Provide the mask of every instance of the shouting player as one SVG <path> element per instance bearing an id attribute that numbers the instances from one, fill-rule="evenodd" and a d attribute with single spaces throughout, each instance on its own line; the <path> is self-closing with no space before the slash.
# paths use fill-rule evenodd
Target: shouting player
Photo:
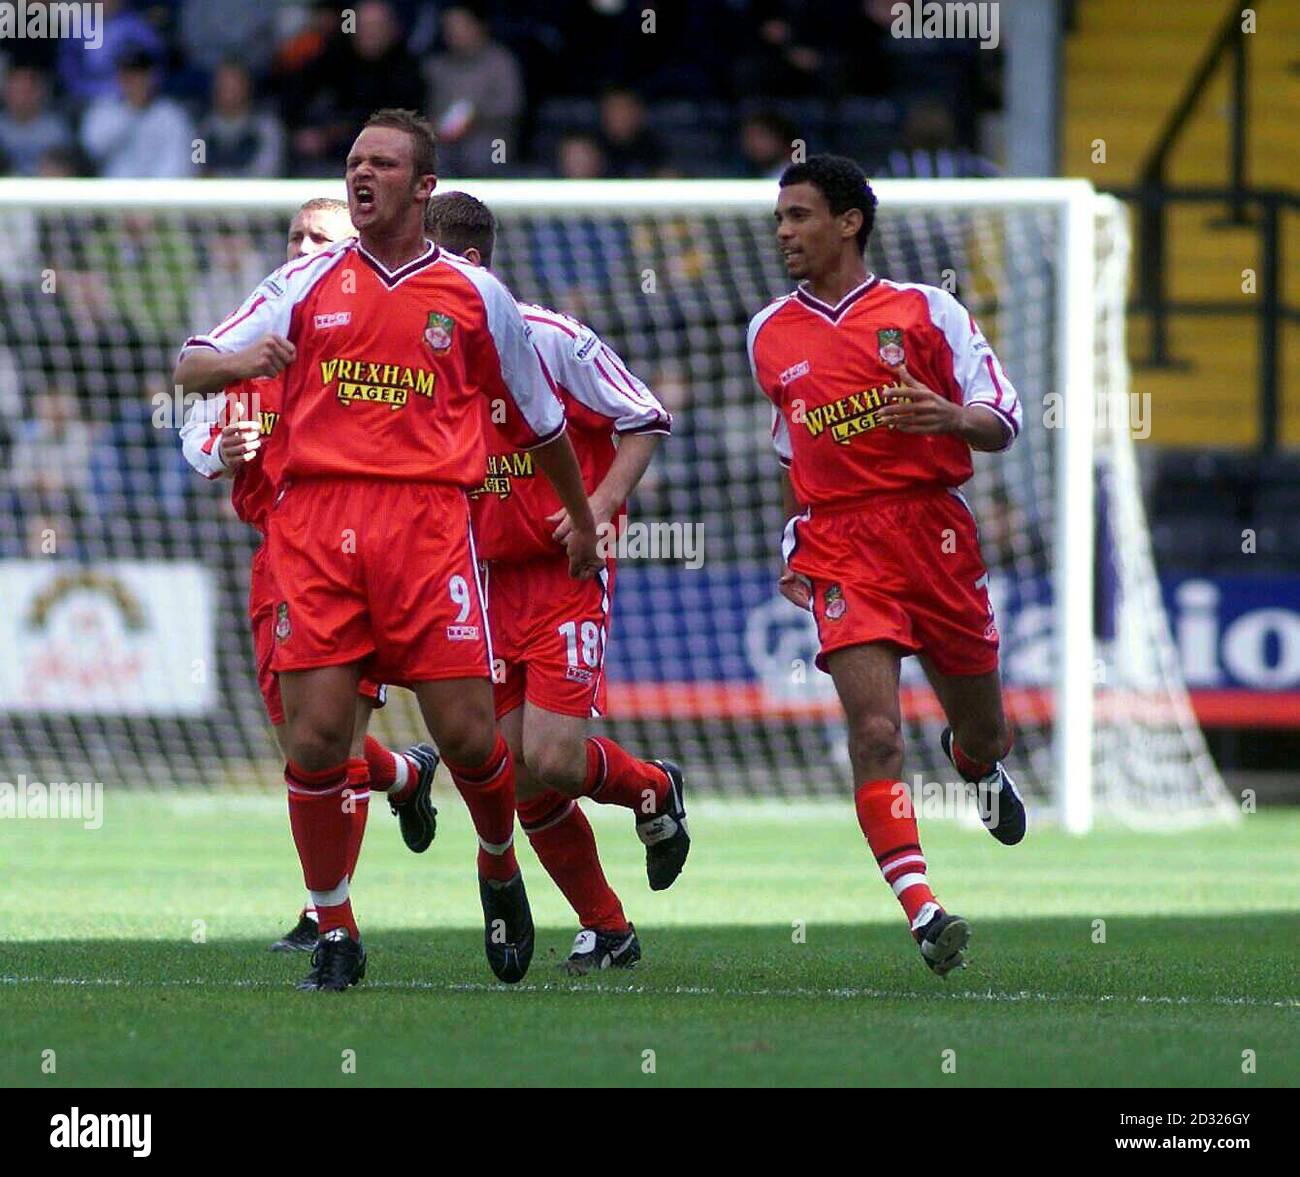
<path id="1" fill-rule="evenodd" d="M 283 373 L 275 377 L 253 377 L 253 359 L 248 350 L 232 357 L 232 374 L 248 373 L 222 394 L 194 403 L 180 432 L 183 451 L 190 464 L 208 479 L 231 478 L 231 502 L 239 519 L 255 528 L 265 541 L 266 524 L 283 455 L 285 429 L 277 427 L 282 419 L 281 392 Z M 430 802 L 430 789 L 439 758 L 429 745 L 418 745 L 401 754 L 389 750 L 366 732 L 372 708 L 384 705 L 384 686 L 363 678 L 357 700 L 351 755 L 367 760 L 370 789 L 385 791 L 408 848 L 417 853 L 425 851 L 436 833 L 436 811 Z M 271 668 L 276 591 L 268 569 L 266 542 L 254 552 L 250 575 L 249 605 L 259 686 L 278 746 L 283 753 L 284 714 L 277 678 Z M 291 219 L 286 252 L 290 264 L 354 234 L 345 201 L 317 197 L 305 203 Z M 273 951 L 311 951 L 318 940 L 318 917 L 309 895 L 295 927 L 270 946 Z M 365 821 L 365 810 L 358 807 L 353 820 Z"/>
<path id="2" fill-rule="evenodd" d="M 293 835 L 319 917 L 321 933 L 303 989 L 343 990 L 364 976 L 366 959 L 347 889 L 353 807 L 363 803 L 366 761 L 349 757 L 354 700 L 362 675 L 410 687 L 476 826 L 485 949 L 495 975 L 508 983 L 523 979 L 534 948 L 534 928 L 513 846 L 515 764 L 494 720 L 488 623 L 479 585 L 467 492 L 482 484 L 486 458 L 480 398 L 488 397 L 508 434 L 553 483 L 574 524 L 566 545 L 570 574 L 589 579 L 601 568 L 593 519 L 558 398 L 549 387 L 515 302 L 497 279 L 425 239 L 424 208 L 436 184 L 435 138 L 427 122 L 411 111 L 385 110 L 370 116 L 347 155 L 348 208 L 358 235 L 274 272 L 225 323 L 185 344 L 174 377 L 187 391 L 212 392 L 229 384 L 229 355 L 253 346 L 262 376 L 284 371 L 284 413 L 289 428 L 280 491 L 269 518 L 269 554 L 277 589 L 274 662 L 286 706 L 286 778 Z"/>
<path id="3" fill-rule="evenodd" d="M 777 243 L 797 290 L 772 302 L 750 321 L 748 354 L 757 383 L 774 405 L 774 446 L 786 471 L 783 594 L 815 615 L 820 642 L 817 666 L 831 675 L 846 714 L 858 820 L 886 881 L 900 901 L 927 966 L 941 976 L 962 964 L 970 932 L 966 920 L 943 911 L 929 886 L 910 799 L 901 781 L 900 659 L 917 654 L 949 721 L 941 745 L 962 778 L 976 785 L 982 821 L 1001 843 L 1016 844 L 1026 833 L 1025 808 L 1002 763 L 1011 746 L 997 671 L 999 643 L 973 518 L 959 488 L 972 474 L 971 450 L 1005 451 L 1021 428 L 1020 400 L 973 318 L 949 292 L 931 286 L 890 282 L 867 273 L 864 256 L 877 201 L 859 166 L 842 157 L 821 155 L 784 170 L 775 212 Z"/>
<path id="4" fill-rule="evenodd" d="M 604 714 L 606 687 L 603 671 L 615 579 L 613 558 L 592 582 L 569 578 L 562 544 L 571 524 L 551 488 L 537 478 L 530 457 L 493 428 L 489 414 L 487 478 L 473 498 L 475 532 L 482 561 L 496 658 L 494 685 L 497 720 L 515 758 L 519 820 L 541 862 L 577 914 L 581 927 L 564 967 L 574 973 L 634 965 L 642 953 L 636 933 L 601 868 L 592 828 L 574 799 L 581 797 L 634 810 L 651 889 L 664 890 L 679 876 L 689 850 L 681 770 L 670 761 L 641 761 L 607 737 L 587 735 L 588 719 Z M 551 384 L 561 398 L 597 526 L 603 537 L 613 537 L 626 519 L 625 502 L 647 468 L 659 441 L 671 428 L 668 411 L 588 326 L 545 307 L 519 304 Z M 471 195 L 452 191 L 430 199 L 428 229 L 438 244 L 485 268 L 491 265 L 496 227 L 492 211 Z"/>

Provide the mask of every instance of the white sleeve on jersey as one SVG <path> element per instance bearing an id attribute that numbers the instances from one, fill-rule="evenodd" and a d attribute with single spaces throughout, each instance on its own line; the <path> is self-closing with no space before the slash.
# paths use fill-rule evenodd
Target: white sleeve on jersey
<path id="1" fill-rule="evenodd" d="M 787 423 L 779 408 L 773 405 L 772 432 L 772 442 L 780 463 L 784 468 L 789 468 L 793 462 L 793 451 Z"/>
<path id="2" fill-rule="evenodd" d="M 942 334 L 951 353 L 954 376 L 962 391 L 964 405 L 989 409 L 1003 423 L 1006 439 L 1002 449 L 1008 448 L 1019 433 L 1022 419 L 1022 410 L 1017 392 L 1008 379 L 990 345 L 971 315 L 951 293 L 935 287 L 920 286 L 926 297 L 932 322 Z"/>
<path id="3" fill-rule="evenodd" d="M 189 464 L 199 473 L 209 480 L 231 473 L 220 456 L 219 434 L 224 423 L 224 411 L 227 400 L 227 392 L 223 392 L 195 402 L 191 407 L 179 432 L 184 456 Z"/>
<path id="4" fill-rule="evenodd" d="M 541 314 L 531 315 L 526 304 L 520 308 L 533 334 L 533 342 L 552 378 L 581 404 L 594 412 L 611 420 L 616 433 L 647 433 L 670 434 L 671 416 L 646 385 L 630 372 L 622 360 L 591 328 L 540 307 Z"/>
<path id="5" fill-rule="evenodd" d="M 538 439 L 528 449 L 538 448 L 555 439 L 565 428 L 563 405 L 550 386 L 532 342 L 531 334 L 512 295 L 498 279 L 486 270 L 449 257 L 451 264 L 475 285 L 484 303 L 488 328 L 499 360 L 502 379 L 524 421 Z"/>
<path id="6" fill-rule="evenodd" d="M 758 389 L 766 398 L 770 399 L 759 379 L 755 356 L 755 345 L 761 326 L 787 301 L 787 295 L 773 301 L 752 317 L 747 331 L 746 348 L 751 374 Z M 773 400 L 772 439 L 781 466 L 790 468 L 793 460 L 792 445 L 787 424 L 780 410 Z"/>
<path id="7" fill-rule="evenodd" d="M 329 270 L 346 255 L 354 240 L 349 238 L 308 257 L 297 259 L 281 267 L 260 283 L 239 308 L 208 333 L 189 337 L 182 346 L 181 354 L 193 347 L 206 347 L 228 353 L 242 350 L 268 334 L 288 336 L 294 309 Z"/>

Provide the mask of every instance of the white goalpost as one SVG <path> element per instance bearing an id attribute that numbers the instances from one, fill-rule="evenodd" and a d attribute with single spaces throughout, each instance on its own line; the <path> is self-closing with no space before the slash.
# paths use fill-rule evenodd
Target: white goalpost
<path id="1" fill-rule="evenodd" d="M 343 195 L 342 182 L 0 180 L 0 446 L 4 447 L 0 549 L 7 664 L 0 668 L 0 779 L 83 780 L 151 787 L 274 784 L 276 767 L 254 678 L 242 605 L 254 537 L 228 513 L 224 486 L 206 485 L 182 466 L 174 431 L 182 408 L 169 376 L 179 342 L 221 319 L 281 258 L 288 217 L 309 197 Z M 1194 718 L 1163 609 L 1138 484 L 1123 333 L 1129 240 L 1124 207 L 1080 180 L 882 181 L 868 266 L 886 277 L 948 287 L 977 317 L 1025 401 L 1023 434 L 1007 455 L 979 455 L 969 489 L 1004 641 L 1005 697 L 1018 738 L 1012 769 L 1035 807 L 1075 833 L 1107 820 L 1158 830 L 1236 814 Z M 849 782 L 843 734 L 829 680 L 812 669 L 812 623 L 775 593 L 781 502 L 765 402 L 749 380 L 743 337 L 749 316 L 789 286 L 772 241 L 772 181 L 442 181 L 485 199 L 501 222 L 494 268 L 517 296 L 573 313 L 596 328 L 673 410 L 676 425 L 632 505 L 635 518 L 695 528 L 704 546 L 700 567 L 661 557 L 620 565 L 611 639 L 610 725 L 633 749 L 681 759 L 699 784 L 725 794 L 845 795 Z M 905 678 L 906 777 L 943 781 L 953 775 L 936 744 L 942 718 L 917 672 Z M 380 717 L 381 733 L 394 741 L 419 736 L 415 710 L 397 697 Z"/>

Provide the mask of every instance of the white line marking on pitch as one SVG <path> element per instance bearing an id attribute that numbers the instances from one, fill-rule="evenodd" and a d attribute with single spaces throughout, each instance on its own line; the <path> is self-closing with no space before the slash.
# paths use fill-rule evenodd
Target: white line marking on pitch
<path id="1" fill-rule="evenodd" d="M 445 983 L 410 981 L 384 982 L 365 982 L 361 990 L 371 989 L 400 991 L 464 993 L 489 992 L 569 993 L 787 998 L 912 1000 L 938 998 L 943 1000 L 1006 1003 L 1077 1003 L 1276 1008 L 1300 1008 L 1300 998 L 1275 1000 L 1224 996 L 1200 997 L 1062 993 L 928 990 L 889 990 L 860 987 L 824 989 L 796 988 L 725 989 L 703 986 L 677 986 L 664 989 L 641 985 L 609 985 L 562 982 L 508 986 L 503 984 L 473 983 Z M 43 977 L 0 975 L 0 984 L 128 988 L 233 988 L 291 991 L 291 982 L 250 981 L 166 980 L 143 982 L 112 978 Z"/>

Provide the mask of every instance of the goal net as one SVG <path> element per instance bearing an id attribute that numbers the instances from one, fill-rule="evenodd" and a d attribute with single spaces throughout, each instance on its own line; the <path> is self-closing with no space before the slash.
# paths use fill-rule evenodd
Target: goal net
<path id="1" fill-rule="evenodd" d="M 306 198 L 342 194 L 335 182 L 212 182 L 0 181 L 0 470 L 0 633 L 0 780 L 89 781 L 142 786 L 277 786 L 279 768 L 254 677 L 244 600 L 255 536 L 231 515 L 225 484 L 207 484 L 185 466 L 175 432 L 185 407 L 169 376 L 180 340 L 221 320 L 282 258 L 288 218 Z M 483 182 L 462 185 L 491 204 L 502 223 L 494 267 L 518 297 L 570 312 L 594 326 L 673 411 L 675 424 L 631 506 L 643 529 L 620 564 L 609 652 L 610 732 L 636 752 L 681 760 L 696 788 L 731 794 L 844 795 L 851 784 L 844 732 L 829 678 L 813 668 L 814 626 L 775 591 L 781 517 L 778 469 L 769 444 L 770 409 L 749 378 L 744 341 L 749 316 L 789 286 L 773 243 L 770 182 Z M 1001 632 L 1007 706 L 1018 735 L 1011 768 L 1038 804 L 1078 831 L 1100 816 L 1161 827 L 1233 813 L 1191 712 L 1161 601 L 1134 469 L 1123 331 L 1128 236 L 1121 207 L 1078 181 L 884 181 L 868 262 L 878 275 L 950 288 L 976 315 L 1024 399 L 1024 431 L 1008 454 L 979 456 L 968 492 L 978 522 Z M 906 780 L 931 789 L 954 785 L 937 743 L 943 716 L 911 659 L 905 669 Z M 422 736 L 411 696 L 394 690 L 375 730 L 398 745 Z"/>

